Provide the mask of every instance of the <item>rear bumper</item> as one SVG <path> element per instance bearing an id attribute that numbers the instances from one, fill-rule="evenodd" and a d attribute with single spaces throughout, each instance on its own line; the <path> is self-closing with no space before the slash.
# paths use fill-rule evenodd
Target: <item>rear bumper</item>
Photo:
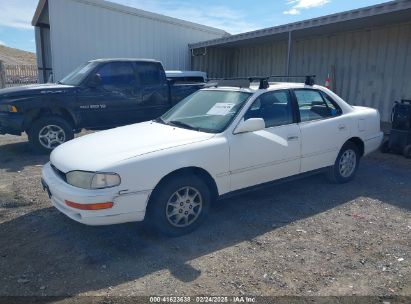
<path id="1" fill-rule="evenodd" d="M 24 121 L 24 118 L 22 114 L 18 113 L 0 113 L 0 134 L 2 135 L 6 134 L 19 135 L 24 131 L 23 125 Z"/>
<path id="2" fill-rule="evenodd" d="M 97 190 L 87 190 L 71 186 L 64 181 L 56 174 L 48 163 L 43 167 L 42 178 L 43 187 L 48 193 L 54 207 L 70 218 L 80 223 L 93 226 L 102 225 L 107 225 L 139 221 L 144 220 L 146 207 L 151 191 L 143 191 L 122 195 L 117 194 L 119 190 L 114 188 Z M 70 207 L 65 203 L 66 200 L 82 204 L 87 204 L 109 202 L 113 202 L 113 207 L 109 209 L 99 210 L 81 210 Z"/>
<path id="3" fill-rule="evenodd" d="M 379 132 L 377 135 L 366 140 L 365 139 L 364 146 L 364 156 L 376 150 L 380 147 L 383 140 L 384 135 L 383 132 Z"/>

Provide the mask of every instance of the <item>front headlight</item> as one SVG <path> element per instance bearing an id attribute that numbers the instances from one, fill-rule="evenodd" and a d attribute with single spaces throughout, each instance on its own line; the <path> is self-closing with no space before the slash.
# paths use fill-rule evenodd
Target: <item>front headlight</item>
<path id="1" fill-rule="evenodd" d="M 6 112 L 17 113 L 18 111 L 16 107 L 11 105 L 3 104 L 4 105 L 0 105 L 0 112 Z"/>
<path id="2" fill-rule="evenodd" d="M 85 189 L 100 189 L 114 187 L 120 185 L 121 181 L 120 176 L 115 173 L 98 173 L 82 171 L 71 171 L 66 174 L 66 179 L 69 184 L 73 186 Z"/>

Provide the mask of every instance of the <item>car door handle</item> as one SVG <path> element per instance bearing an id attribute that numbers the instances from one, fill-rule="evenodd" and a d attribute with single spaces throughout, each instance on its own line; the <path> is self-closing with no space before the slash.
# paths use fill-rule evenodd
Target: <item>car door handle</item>
<path id="1" fill-rule="evenodd" d="M 341 131 L 346 129 L 346 126 L 344 125 L 339 125 L 338 129 Z"/>
<path id="2" fill-rule="evenodd" d="M 287 139 L 289 141 L 294 141 L 299 139 L 299 136 L 295 136 L 297 135 L 293 136 L 288 136 Z"/>

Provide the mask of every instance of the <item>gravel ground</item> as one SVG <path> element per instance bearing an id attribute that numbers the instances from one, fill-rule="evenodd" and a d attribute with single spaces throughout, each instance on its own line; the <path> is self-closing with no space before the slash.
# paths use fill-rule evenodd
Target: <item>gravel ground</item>
<path id="1" fill-rule="evenodd" d="M 375 153 L 363 160 L 355 181 L 344 185 L 329 184 L 321 175 L 287 183 L 217 202 L 213 207 L 208 221 L 196 232 L 180 238 L 168 239 L 149 234 L 141 223 L 102 227 L 88 227 L 72 221 L 50 206 L 50 202 L 40 186 L 41 167 L 48 161 L 48 157 L 31 154 L 25 137 L 0 136 L 0 296 L 27 295 L 50 295 L 68 297 L 75 295 L 101 296 L 144 295 L 230 295 L 279 296 L 289 295 L 318 296 L 348 296 L 355 295 L 374 296 L 411 295 L 411 161 L 400 156 Z"/>

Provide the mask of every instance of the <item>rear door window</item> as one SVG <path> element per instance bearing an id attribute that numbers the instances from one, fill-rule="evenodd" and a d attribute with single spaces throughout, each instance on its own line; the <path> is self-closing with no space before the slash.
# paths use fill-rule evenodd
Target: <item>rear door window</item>
<path id="1" fill-rule="evenodd" d="M 322 93 L 316 90 L 308 89 L 298 89 L 294 91 L 298 105 L 300 116 L 301 122 L 316 120 L 321 119 L 328 118 L 340 115 L 341 111 L 337 105 L 331 100 L 328 100 L 323 97 Z"/>

